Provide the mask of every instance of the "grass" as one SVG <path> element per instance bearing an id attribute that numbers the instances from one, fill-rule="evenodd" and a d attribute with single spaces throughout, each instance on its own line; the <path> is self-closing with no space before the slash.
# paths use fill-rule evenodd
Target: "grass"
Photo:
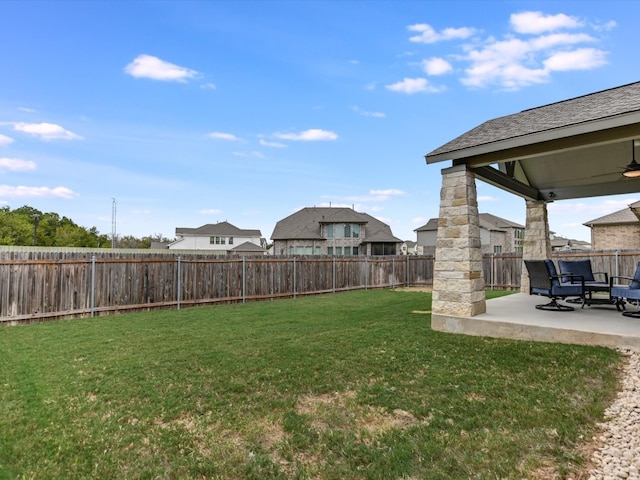
<path id="1" fill-rule="evenodd" d="M 417 313 L 430 310 L 430 293 L 372 290 L 285 300 L 134 314 L 0 329 L 0 478 L 67 479 L 75 478 L 364 479 L 508 479 L 535 478 L 541 472 L 555 471 L 561 479 L 581 464 L 578 446 L 589 437 L 615 393 L 620 356 L 610 349 L 555 344 L 522 342 L 444 334 L 430 330 L 429 314 Z"/>

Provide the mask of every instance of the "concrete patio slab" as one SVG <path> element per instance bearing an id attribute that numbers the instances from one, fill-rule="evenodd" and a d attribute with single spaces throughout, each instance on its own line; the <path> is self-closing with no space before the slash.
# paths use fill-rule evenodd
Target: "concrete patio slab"
<path id="1" fill-rule="evenodd" d="M 596 305 L 582 308 L 578 305 L 574 311 L 564 312 L 536 310 L 535 305 L 548 302 L 547 298 L 520 293 L 487 300 L 487 312 L 471 317 L 460 317 L 437 314 L 432 315 L 432 328 L 438 331 L 479 336 L 483 336 L 521 340 L 604 346 L 614 348 L 640 348 L 640 318 L 631 318 L 622 316 L 613 305 Z M 635 310 L 634 306 L 628 306 L 628 310 Z"/>

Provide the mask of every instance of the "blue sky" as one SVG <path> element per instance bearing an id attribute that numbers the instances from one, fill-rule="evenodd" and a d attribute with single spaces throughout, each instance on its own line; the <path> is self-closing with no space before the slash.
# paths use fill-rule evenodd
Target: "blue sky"
<path id="1" fill-rule="evenodd" d="M 344 1 L 4 1 L 0 10 L 0 205 L 29 206 L 69 217 L 78 224 L 111 234 L 113 198 L 116 202 L 117 235 L 163 235 L 173 239 L 176 227 L 193 227 L 225 220 L 241 228 L 258 229 L 269 239 L 276 222 L 305 206 L 353 206 L 388 223 L 397 237 L 415 241 L 415 229 L 438 215 L 442 165 L 426 165 L 424 155 L 486 120 L 526 109 L 640 80 L 637 23 L 640 18 L 640 2 L 632 1 Z M 590 232 L 582 223 L 620 209 L 640 198 L 640 194 L 550 203 L 550 228 L 560 235 L 589 241 Z M 480 210 L 525 224 L 525 201 L 477 181 Z"/>

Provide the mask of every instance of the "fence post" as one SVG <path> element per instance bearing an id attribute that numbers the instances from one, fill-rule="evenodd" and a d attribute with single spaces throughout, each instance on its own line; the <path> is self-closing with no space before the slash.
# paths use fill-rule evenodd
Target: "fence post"
<path id="1" fill-rule="evenodd" d="M 368 288 L 368 257 L 365 257 L 365 290 L 369 289 Z"/>
<path id="2" fill-rule="evenodd" d="M 181 288 L 182 290 L 181 283 L 181 258 L 179 255 L 177 258 L 177 293 L 176 291 L 177 299 L 177 309 L 180 310 L 181 296 Z"/>
<path id="3" fill-rule="evenodd" d="M 91 312 L 90 316 L 94 318 L 95 312 L 95 275 L 96 261 L 96 257 L 97 256 L 93 255 L 91 261 L 91 284 L 90 307 L 90 312 Z"/>
<path id="4" fill-rule="evenodd" d="M 332 259 L 332 293 L 335 293 L 336 289 L 336 260 L 334 256 Z"/>
<path id="5" fill-rule="evenodd" d="M 407 287 L 410 285 L 409 280 L 409 275 L 410 257 L 411 256 L 407 255 L 406 260 L 406 266 L 405 279 L 405 283 Z"/>
<path id="6" fill-rule="evenodd" d="M 246 303 L 246 260 L 245 256 L 242 256 L 242 303 Z"/>
<path id="7" fill-rule="evenodd" d="M 620 276 L 619 269 L 619 257 L 620 251 L 618 250 L 616 250 L 615 255 L 615 276 Z"/>
<path id="8" fill-rule="evenodd" d="M 395 257 L 393 257 L 392 260 L 392 289 L 395 289 Z"/>
<path id="9" fill-rule="evenodd" d="M 491 253 L 491 271 L 490 286 L 491 290 L 494 290 L 495 278 L 495 253 Z"/>
<path id="10" fill-rule="evenodd" d="M 296 257 L 293 257 L 293 297 L 295 300 L 296 296 Z"/>

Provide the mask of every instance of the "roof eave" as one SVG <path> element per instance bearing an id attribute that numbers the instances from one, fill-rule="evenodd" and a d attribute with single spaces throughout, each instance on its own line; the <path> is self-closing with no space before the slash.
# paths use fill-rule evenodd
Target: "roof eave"
<path id="1" fill-rule="evenodd" d="M 457 160 L 489 154 L 500 151 L 529 146 L 535 144 L 616 128 L 640 123 L 640 110 L 610 117 L 543 131 L 474 146 L 435 154 L 441 147 L 426 155 L 425 159 L 427 164 L 431 164 L 449 160 Z"/>

